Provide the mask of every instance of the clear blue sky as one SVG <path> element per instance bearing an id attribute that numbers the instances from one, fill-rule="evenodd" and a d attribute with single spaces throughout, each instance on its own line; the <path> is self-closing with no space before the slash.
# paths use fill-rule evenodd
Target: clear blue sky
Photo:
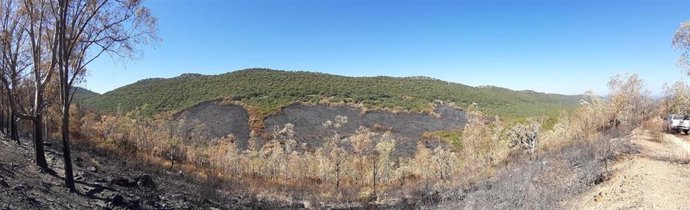
<path id="1" fill-rule="evenodd" d="M 140 48 L 142 56 L 135 60 L 120 61 L 104 56 L 92 65 L 84 87 L 102 93 L 144 78 L 157 77 L 172 77 L 188 72 L 207 74 L 218 74 L 251 67 L 261 67 L 286 70 L 306 70 L 353 76 L 372 76 L 376 75 L 405 76 L 423 75 L 470 85 L 491 85 L 520 90 L 524 89 L 567 94 L 579 94 L 591 89 L 600 94 L 606 94 L 606 83 L 612 75 L 623 73 L 638 73 L 653 92 L 659 93 L 664 82 L 670 83 L 685 78 L 685 74 L 675 65 L 678 53 L 671 48 L 671 37 L 681 22 L 690 19 L 690 1 L 654 0 L 531 0 L 387 1 L 365 0 L 244 0 L 240 1 L 220 0 L 148 0 L 146 4 L 158 18 L 161 42 Z"/>

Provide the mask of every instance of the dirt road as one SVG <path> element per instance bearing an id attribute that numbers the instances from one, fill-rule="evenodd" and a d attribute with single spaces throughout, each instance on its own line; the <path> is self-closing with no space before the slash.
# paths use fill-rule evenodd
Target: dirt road
<path id="1" fill-rule="evenodd" d="M 610 179 L 574 200 L 570 205 L 574 209 L 629 209 L 633 208 L 652 209 L 690 209 L 690 163 L 690 139 L 686 136 L 655 133 L 648 131 L 638 131 L 632 137 L 633 144 L 639 147 L 640 153 L 626 157 L 612 166 Z"/>

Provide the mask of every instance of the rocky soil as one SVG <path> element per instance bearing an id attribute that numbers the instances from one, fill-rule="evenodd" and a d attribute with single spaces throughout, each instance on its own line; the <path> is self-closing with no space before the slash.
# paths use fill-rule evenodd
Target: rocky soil
<path id="1" fill-rule="evenodd" d="M 78 192 L 72 194 L 64 187 L 62 178 L 64 173 L 60 148 L 54 144 L 47 144 L 46 156 L 52 171 L 41 171 L 33 162 L 32 146 L 27 139 L 22 139 L 22 145 L 8 141 L 3 136 L 0 141 L 0 210 L 11 209 L 266 209 L 299 208 L 304 206 L 265 200 L 235 191 L 231 192 L 221 189 L 233 189 L 227 184 L 206 180 L 200 180 L 192 176 L 152 165 L 144 164 L 140 161 L 99 150 L 90 150 L 78 145 L 73 146 L 74 170 Z"/>

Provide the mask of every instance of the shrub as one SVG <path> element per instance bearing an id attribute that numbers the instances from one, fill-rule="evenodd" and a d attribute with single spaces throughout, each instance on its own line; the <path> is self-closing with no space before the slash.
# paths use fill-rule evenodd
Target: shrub
<path id="1" fill-rule="evenodd" d="M 665 84 L 664 87 L 663 105 L 664 113 L 680 114 L 685 115 L 690 114 L 690 87 L 681 81 L 676 81 L 673 85 L 669 86 Z"/>
<path id="2" fill-rule="evenodd" d="M 525 153 L 529 155 L 531 161 L 534 152 L 538 145 L 538 138 L 539 130 L 541 126 L 538 122 L 531 121 L 527 124 L 518 124 L 514 126 L 507 131 L 507 135 L 509 136 L 509 141 L 508 148 L 516 148 L 521 150 Z"/>

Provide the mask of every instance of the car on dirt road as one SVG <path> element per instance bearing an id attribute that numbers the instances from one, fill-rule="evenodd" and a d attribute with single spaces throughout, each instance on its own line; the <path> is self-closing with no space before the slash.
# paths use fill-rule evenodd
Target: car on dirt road
<path id="1" fill-rule="evenodd" d="M 687 135 L 690 130 L 690 116 L 686 115 L 673 114 L 669 114 L 665 119 L 664 124 L 664 130 L 669 133 L 673 132 L 674 133 L 684 132 Z"/>

